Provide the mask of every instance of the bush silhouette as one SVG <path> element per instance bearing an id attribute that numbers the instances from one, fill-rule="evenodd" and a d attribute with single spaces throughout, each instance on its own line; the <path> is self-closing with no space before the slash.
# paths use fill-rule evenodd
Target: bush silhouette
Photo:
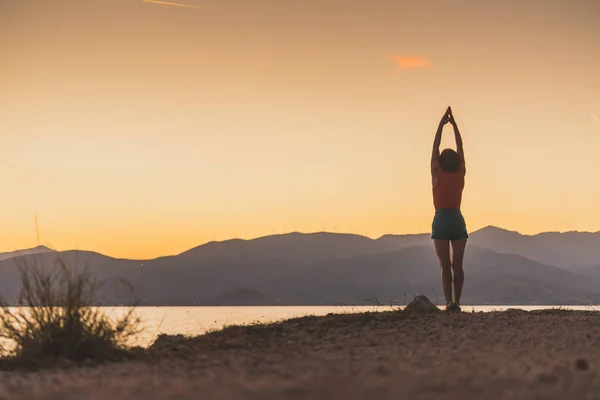
<path id="1" fill-rule="evenodd" d="M 27 363 L 37 363 L 54 359 L 106 361 L 121 359 L 127 354 L 127 341 L 139 332 L 140 320 L 134 315 L 135 307 L 130 307 L 123 316 L 112 318 L 97 306 L 99 291 L 104 283 L 93 278 L 87 267 L 81 269 L 73 268 L 59 256 L 55 263 L 48 268 L 44 268 L 39 262 L 28 266 L 25 258 L 19 260 L 17 266 L 20 271 L 22 285 L 16 307 L 0 299 L 0 338 L 7 339 L 15 345 L 9 356 L 15 361 Z"/>

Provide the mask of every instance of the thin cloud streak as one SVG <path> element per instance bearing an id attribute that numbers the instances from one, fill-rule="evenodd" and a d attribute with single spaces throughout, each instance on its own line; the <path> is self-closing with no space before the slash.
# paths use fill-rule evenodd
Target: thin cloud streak
<path id="1" fill-rule="evenodd" d="M 393 57 L 394 60 L 399 67 L 403 69 L 410 69 L 428 67 L 432 66 L 431 62 L 425 57 L 420 57 L 402 56 L 400 57 Z"/>
<path id="2" fill-rule="evenodd" d="M 599 123 L 600 123 L 600 118 L 598 118 L 595 114 L 591 113 L 590 116 Z"/>
<path id="3" fill-rule="evenodd" d="M 141 0 L 142 2 L 147 3 L 151 3 L 155 4 L 166 5 L 182 7 L 195 9 L 204 10 L 215 11 L 219 11 L 216 9 L 207 7 L 197 6 L 185 4 L 170 2 L 155 0 Z"/>

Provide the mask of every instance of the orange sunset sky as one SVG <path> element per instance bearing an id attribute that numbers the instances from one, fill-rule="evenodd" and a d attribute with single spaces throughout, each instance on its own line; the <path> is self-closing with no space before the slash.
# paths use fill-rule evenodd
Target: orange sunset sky
<path id="1" fill-rule="evenodd" d="M 0 171 L 3 185 L 0 200 L 0 252 L 38 245 L 33 214 L 38 217 L 42 242 L 60 249 L 89 249 L 119 257 L 144 258 L 173 254 L 214 239 L 251 238 L 273 233 L 326 231 L 351 232 L 375 237 L 387 233 L 428 233 L 433 215 L 429 161 L 435 129 L 447 106 L 451 105 L 464 138 L 468 172 L 462 208 L 470 231 L 492 224 L 529 234 L 549 230 L 600 230 L 600 185 L 598 176 L 600 141 L 600 0 L 390 1 L 186 0 L 180 6 L 135 0 L 0 0 Z M 443 146 L 453 145 L 451 128 L 447 125 Z"/>

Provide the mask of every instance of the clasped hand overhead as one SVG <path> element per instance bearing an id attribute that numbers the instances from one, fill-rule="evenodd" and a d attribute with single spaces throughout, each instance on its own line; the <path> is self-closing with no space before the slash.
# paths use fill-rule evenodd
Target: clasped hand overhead
<path id="1" fill-rule="evenodd" d="M 440 122 L 440 126 L 442 126 L 448 123 L 451 123 L 454 127 L 456 124 L 456 123 L 453 116 L 451 107 L 449 106 L 447 109 Z"/>

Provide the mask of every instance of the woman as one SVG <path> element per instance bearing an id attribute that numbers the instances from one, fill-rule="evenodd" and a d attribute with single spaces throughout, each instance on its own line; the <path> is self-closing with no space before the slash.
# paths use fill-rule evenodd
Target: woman
<path id="1" fill-rule="evenodd" d="M 460 209 L 466 173 L 462 139 L 450 107 L 448 107 L 438 126 L 434 142 L 431 163 L 431 169 L 435 215 L 433 220 L 431 236 L 440 265 L 442 286 L 446 302 L 446 311 L 460 311 L 460 299 L 464 282 L 463 259 L 468 236 L 466 225 Z M 449 122 L 453 127 L 456 141 L 457 151 L 446 149 L 440 154 L 439 148 L 441 141 L 443 126 Z M 452 246 L 452 257 L 450 253 L 450 246 Z"/>

